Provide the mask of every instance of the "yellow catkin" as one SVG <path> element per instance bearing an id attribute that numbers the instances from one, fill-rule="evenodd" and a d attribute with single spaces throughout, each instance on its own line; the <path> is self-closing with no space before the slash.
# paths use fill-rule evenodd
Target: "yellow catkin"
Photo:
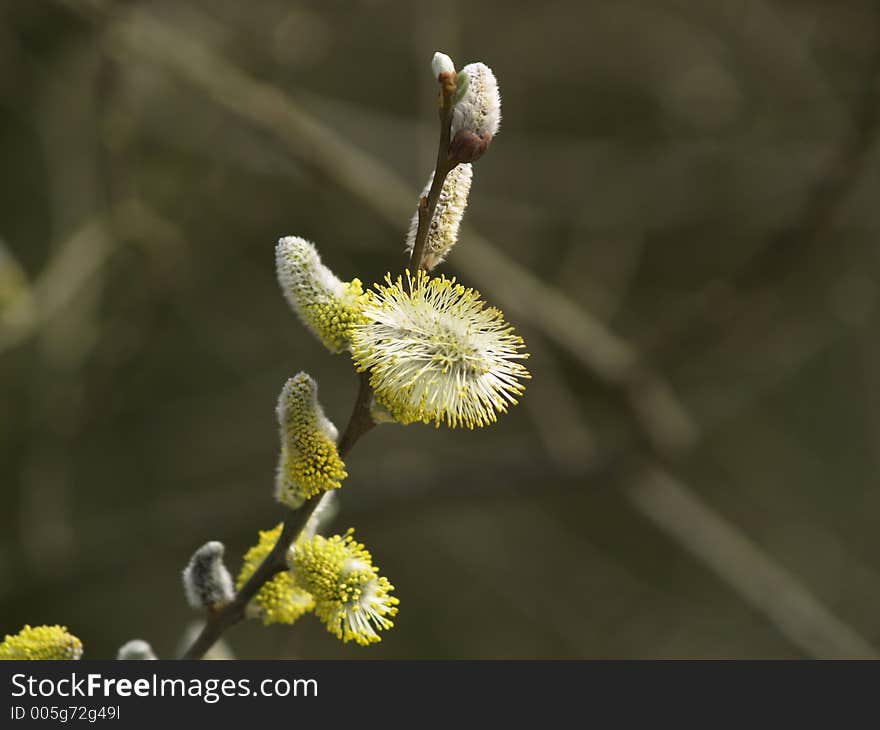
<path id="1" fill-rule="evenodd" d="M 275 575 L 272 579 L 263 585 L 252 601 L 256 612 L 265 625 L 277 623 L 291 624 L 314 607 L 314 598 L 294 583 L 293 577 L 288 570 Z M 262 562 L 271 551 L 282 531 L 282 524 L 271 530 L 259 532 L 259 543 L 248 550 L 244 557 L 244 562 L 236 581 L 236 589 L 240 590 Z"/>
<path id="2" fill-rule="evenodd" d="M 81 641 L 69 633 L 66 627 L 57 625 L 32 627 L 27 624 L 17 635 L 7 635 L 0 646 L 0 660 L 77 660 L 82 657 L 83 649 Z"/>
<path id="3" fill-rule="evenodd" d="M 313 332 L 332 353 L 339 353 L 348 346 L 350 327 L 362 319 L 361 311 L 364 301 L 364 294 L 361 282 L 357 279 L 347 282 L 340 281 L 322 262 L 313 244 L 299 237 L 285 237 L 280 240 L 276 248 L 276 273 L 283 293 L 291 307 L 308 329 Z"/>
<path id="4" fill-rule="evenodd" d="M 354 641 L 362 646 L 381 641 L 380 631 L 392 628 L 399 600 L 391 594 L 393 587 L 387 579 L 380 575 L 364 545 L 355 541 L 351 529 L 344 535 L 337 535 L 327 538 L 318 535 L 297 543 L 293 550 L 292 570 L 296 583 L 315 597 L 315 614 L 325 625 L 329 632 L 344 642 Z"/>
<path id="5" fill-rule="evenodd" d="M 279 397 L 277 413 L 281 439 L 281 451 L 276 477 L 276 499 L 292 508 L 297 508 L 306 500 L 330 489 L 339 488 L 343 479 L 347 476 L 344 463 L 339 456 L 336 445 L 337 430 L 324 414 L 317 397 L 317 383 L 307 373 L 300 373 L 287 381 Z"/>
<path id="6" fill-rule="evenodd" d="M 395 420 L 404 424 L 418 421 L 453 427 L 480 427 L 496 421 L 498 413 L 517 403 L 525 387 L 523 382 L 531 376 L 519 361 L 527 359 L 524 342 L 505 321 L 500 310 L 485 305 L 478 292 L 443 276 L 433 277 L 419 270 L 414 277 L 409 272 L 393 281 L 388 274 L 384 285 L 377 284 L 364 311 L 366 321 L 352 328 L 351 356 L 360 372 L 368 371 L 376 402 Z"/>

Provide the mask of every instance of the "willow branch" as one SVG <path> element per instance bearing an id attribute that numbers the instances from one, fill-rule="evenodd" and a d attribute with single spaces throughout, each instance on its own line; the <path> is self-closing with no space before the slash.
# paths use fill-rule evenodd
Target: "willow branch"
<path id="1" fill-rule="evenodd" d="M 440 136 L 433 180 L 427 197 L 421 196 L 418 207 L 418 224 L 409 267 L 414 271 L 422 267 L 428 234 L 435 210 L 447 176 L 455 168 L 458 163 L 449 157 L 452 115 L 454 104 L 455 85 L 442 84 L 439 99 Z"/>
<path id="2" fill-rule="evenodd" d="M 182 655 L 181 659 L 201 659 L 226 631 L 245 617 L 247 606 L 265 584 L 278 574 L 288 569 L 287 555 L 290 547 L 300 535 L 320 502 L 321 494 L 308 500 L 297 511 L 288 511 L 280 536 L 270 552 L 247 581 L 237 593 L 233 601 L 220 609 L 211 612 L 203 629 L 190 647 Z M 345 458 L 360 437 L 376 426 L 370 414 L 371 389 L 368 376 L 365 372 L 360 377 L 359 391 L 348 423 L 338 443 L 338 450 L 341 457 Z"/>
<path id="3" fill-rule="evenodd" d="M 286 148 L 366 204 L 394 226 L 412 215 L 410 188 L 385 163 L 343 139 L 278 88 L 258 80 L 196 40 L 140 11 L 134 11 L 107 26 L 106 51 L 123 63 L 130 63 L 134 53 L 194 86 L 220 106 L 275 136 Z M 624 396 L 627 405 L 652 448 L 665 459 L 689 451 L 699 436 L 698 426 L 666 380 L 646 362 L 637 348 L 563 293 L 550 286 L 464 222 L 460 236 L 469 243 L 456 249 L 458 267 L 484 282 L 482 288 L 518 319 L 541 330 L 559 347 L 569 353 L 599 381 Z"/>

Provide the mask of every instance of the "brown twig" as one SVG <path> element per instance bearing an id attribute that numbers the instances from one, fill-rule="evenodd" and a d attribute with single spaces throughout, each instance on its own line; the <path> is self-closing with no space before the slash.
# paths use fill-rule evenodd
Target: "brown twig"
<path id="1" fill-rule="evenodd" d="M 455 92 L 454 73 L 452 83 L 444 82 L 442 78 L 449 75 L 445 74 L 441 77 L 441 88 L 439 99 L 440 136 L 433 180 L 427 197 L 421 196 L 418 207 L 418 224 L 409 267 L 414 271 L 422 267 L 423 263 L 426 241 L 435 210 L 447 176 L 455 168 L 458 163 L 449 157 L 451 134 L 451 126 Z"/>
<path id="2" fill-rule="evenodd" d="M 272 549 L 245 584 L 237 593 L 233 601 L 221 609 L 211 612 L 204 627 L 191 646 L 182 655 L 181 659 L 200 659 L 226 631 L 244 618 L 248 604 L 265 584 L 276 575 L 288 569 L 287 555 L 290 547 L 302 532 L 322 498 L 316 495 L 295 511 L 289 511 L 283 522 L 282 532 Z M 359 391 L 348 423 L 339 441 L 338 450 L 341 457 L 345 457 L 360 437 L 376 426 L 370 414 L 370 401 L 372 394 L 368 376 L 365 372 L 360 377 Z"/>

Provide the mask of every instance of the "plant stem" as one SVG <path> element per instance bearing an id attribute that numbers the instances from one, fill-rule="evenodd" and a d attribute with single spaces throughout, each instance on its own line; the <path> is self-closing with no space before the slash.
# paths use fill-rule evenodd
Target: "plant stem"
<path id="1" fill-rule="evenodd" d="M 263 585 L 276 575 L 288 569 L 287 554 L 290 547 L 299 536 L 317 507 L 322 495 L 317 495 L 307 501 L 295 511 L 288 511 L 280 536 L 270 552 L 229 604 L 209 614 L 207 622 L 197 638 L 180 658 L 185 659 L 201 659 L 204 655 L 226 631 L 244 618 L 247 606 Z M 353 447 L 357 440 L 375 426 L 370 413 L 370 400 L 372 395 L 368 373 L 361 373 L 359 381 L 359 389 L 349 421 L 339 441 L 338 450 L 341 457 L 345 457 Z"/>
<path id="2" fill-rule="evenodd" d="M 432 219 L 447 176 L 455 168 L 458 163 L 449 159 L 449 153 L 454 93 L 454 85 L 451 89 L 441 86 L 439 115 L 440 119 L 440 137 L 434 175 L 430 189 L 427 197 L 421 196 L 418 207 L 418 225 L 409 267 L 415 272 L 423 266 L 426 242 Z"/>
<path id="3" fill-rule="evenodd" d="M 372 429 L 376 424 L 372 417 L 370 410 L 372 395 L 372 389 L 369 383 L 369 372 L 359 373 L 359 390 L 346 428 L 339 440 L 338 451 L 341 458 L 347 456 L 359 438 Z"/>
<path id="4" fill-rule="evenodd" d="M 284 521 L 281 534 L 270 552 L 229 604 L 210 613 L 205 626 L 196 639 L 183 655 L 181 659 L 200 659 L 212 647 L 225 631 L 243 619 L 248 605 L 265 583 L 281 572 L 288 569 L 287 554 L 291 546 L 301 533 L 320 501 L 320 495 L 310 499 L 295 511 L 290 511 Z M 433 180 L 427 196 L 420 199 L 418 210 L 418 225 L 409 267 L 414 271 L 422 267 L 428 232 L 446 178 L 458 163 L 449 159 L 449 153 L 455 84 L 441 84 L 440 99 L 440 138 Z M 376 426 L 370 413 L 371 388 L 369 384 L 369 373 L 361 373 L 359 389 L 347 426 L 338 443 L 339 456 L 344 458 L 360 437 Z"/>

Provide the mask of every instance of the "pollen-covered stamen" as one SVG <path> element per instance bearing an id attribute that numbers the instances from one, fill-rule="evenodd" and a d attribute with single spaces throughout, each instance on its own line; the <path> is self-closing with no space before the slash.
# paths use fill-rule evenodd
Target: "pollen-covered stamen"
<path id="1" fill-rule="evenodd" d="M 338 353 L 347 347 L 349 330 L 352 324 L 360 320 L 360 310 L 364 300 L 361 282 L 357 279 L 347 282 L 340 281 L 322 262 L 313 244 L 301 238 L 292 236 L 280 239 L 276 249 L 276 273 L 284 295 L 305 326 L 313 332 L 331 352 Z"/>
<path id="2" fill-rule="evenodd" d="M 322 492 L 339 487 L 347 474 L 336 447 L 337 430 L 325 415 L 317 397 L 317 382 L 304 372 L 288 380 L 280 395 L 277 408 L 277 414 L 281 438 L 281 451 L 276 476 L 276 499 L 290 507 L 296 509 L 306 500 Z"/>
<path id="3" fill-rule="evenodd" d="M 385 630 L 393 627 L 393 621 L 388 617 L 396 614 L 397 599 L 390 596 L 389 591 L 393 588 L 383 576 L 368 579 L 361 587 L 357 599 L 343 608 L 345 625 L 343 629 L 343 634 L 349 634 L 353 637 L 358 636 L 365 637 L 369 643 L 378 642 L 380 638 L 374 627 Z"/>
<path id="4" fill-rule="evenodd" d="M 59 625 L 33 627 L 26 625 L 17 635 L 6 635 L 5 639 L 0 645 L 0 660 L 80 660 L 84 649 L 80 640 L 68 632 L 67 628 Z"/>
<path id="5" fill-rule="evenodd" d="M 461 222 L 467 205 L 472 182 L 473 170 L 471 164 L 459 164 L 447 176 L 436 205 L 426 239 L 422 263 L 427 270 L 431 270 L 443 261 L 457 241 Z M 411 255 L 417 234 L 419 222 L 418 209 L 412 217 L 406 241 L 407 252 Z M 422 197 L 428 196 L 434 177 L 433 172 L 422 193 Z"/>
<path id="6" fill-rule="evenodd" d="M 398 599 L 390 594 L 394 587 L 378 571 L 364 545 L 356 542 L 350 529 L 344 536 L 337 535 L 327 538 L 319 536 L 297 543 L 293 552 L 293 573 L 298 584 L 311 593 L 316 599 L 315 613 L 331 633 L 346 642 L 352 640 L 364 645 L 380 641 L 379 631 L 391 628 L 393 624 L 392 618 L 397 612 Z"/>
<path id="7" fill-rule="evenodd" d="M 527 358 L 523 341 L 504 320 L 501 311 L 483 304 L 478 292 L 444 277 L 434 278 L 419 270 L 414 277 L 409 274 L 394 281 L 387 275 L 385 285 L 377 285 L 364 311 L 367 322 L 352 329 L 352 356 L 360 371 L 370 371 L 375 400 L 401 423 L 421 422 L 471 427 L 482 426 L 497 420 L 497 413 L 516 403 L 525 388 L 521 381 L 531 377 L 519 361 Z"/>

